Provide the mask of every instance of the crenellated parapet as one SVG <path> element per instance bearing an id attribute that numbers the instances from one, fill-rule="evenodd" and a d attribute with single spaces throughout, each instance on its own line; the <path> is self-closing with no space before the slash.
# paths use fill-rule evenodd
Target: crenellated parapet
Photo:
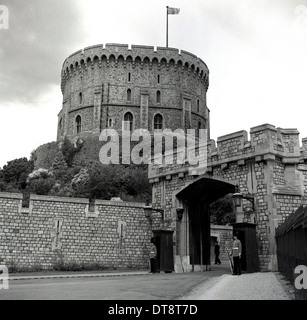
<path id="1" fill-rule="evenodd" d="M 253 158 L 258 162 L 269 160 L 275 160 L 276 157 L 280 158 L 284 164 L 290 163 L 293 164 L 299 163 L 300 159 L 300 153 L 299 132 L 295 129 L 290 129 L 276 128 L 275 126 L 268 124 L 264 124 L 250 129 L 250 135 L 249 139 L 247 131 L 241 131 L 219 137 L 216 143 L 212 139 L 209 143 L 208 148 L 208 166 L 224 165 L 228 163 L 238 161 L 242 164 L 246 160 Z"/>
<path id="2" fill-rule="evenodd" d="M 269 124 L 264 124 L 250 129 L 249 133 L 244 130 L 218 137 L 216 141 L 209 139 L 207 144 L 199 144 L 199 149 L 194 152 L 202 162 L 192 163 L 189 157 L 193 143 L 188 144 L 177 152 L 166 151 L 160 163 L 154 163 L 149 166 L 149 180 L 152 185 L 153 193 L 152 202 L 156 208 L 164 208 L 166 217 L 172 217 L 174 221 L 173 225 L 180 237 L 180 241 L 176 242 L 178 257 L 178 269 L 180 265 L 180 259 L 188 260 L 195 252 L 187 252 L 186 248 L 193 247 L 193 237 L 186 237 L 186 225 L 193 225 L 189 230 L 199 242 L 198 230 L 206 230 L 199 227 L 206 216 L 209 221 L 210 209 L 210 204 L 226 195 L 240 192 L 242 201 L 233 208 L 236 215 L 236 223 L 240 224 L 253 225 L 256 231 L 254 242 L 257 246 L 255 253 L 259 260 L 259 267 L 261 271 L 277 271 L 275 229 L 290 213 L 301 205 L 306 205 L 307 197 L 306 187 L 307 183 L 307 139 L 303 139 L 300 147 L 299 132 L 295 129 L 289 129 L 279 128 Z M 176 217 L 178 210 L 183 210 L 182 223 L 177 223 Z M 164 160 L 173 159 L 172 163 Z M 176 160 L 183 159 L 180 164 Z"/>
<path id="3" fill-rule="evenodd" d="M 295 164 L 304 163 L 304 160 L 307 160 L 307 139 L 303 139 L 303 147 L 300 147 L 299 132 L 295 129 L 288 129 L 278 128 L 269 124 L 264 124 L 250 129 L 250 134 L 244 130 L 218 137 L 216 141 L 212 139 L 208 140 L 207 149 L 206 173 L 211 173 L 215 167 L 220 167 L 224 170 L 228 168 L 231 163 L 241 166 L 245 165 L 246 161 L 253 160 L 258 163 L 270 160 L 280 159 L 282 164 Z M 185 153 L 186 161 L 182 164 L 176 164 L 177 156 L 176 152 L 172 155 L 167 155 L 173 157 L 173 164 L 164 164 L 165 159 L 164 157 L 163 164 L 157 165 L 154 164 L 150 166 L 149 175 L 151 182 L 156 182 L 159 177 L 168 176 L 175 174 L 179 174 L 183 177 L 188 172 L 193 173 L 192 167 L 188 160 L 189 149 L 185 149 Z"/>
<path id="4" fill-rule="evenodd" d="M 73 53 L 63 63 L 61 75 L 61 88 L 63 96 L 63 103 L 62 108 L 58 115 L 58 128 L 57 139 L 61 141 L 66 135 L 72 142 L 92 136 L 98 136 L 103 129 L 110 128 L 121 131 L 124 122 L 130 122 L 131 131 L 140 128 L 149 130 L 169 128 L 175 130 L 180 128 L 209 129 L 209 110 L 207 106 L 207 92 L 209 84 L 209 70 L 205 63 L 195 55 L 187 51 L 171 48 L 136 45 L 130 47 L 126 44 L 108 44 L 91 46 Z"/>
<path id="5" fill-rule="evenodd" d="M 132 45 L 131 48 L 126 44 L 102 44 L 98 45 L 87 47 L 72 54 L 64 61 L 62 69 L 62 79 L 61 84 L 62 92 L 67 79 L 84 71 L 95 67 L 96 64 L 100 69 L 105 62 L 108 67 L 112 64 L 116 67 L 121 64 L 126 68 L 127 63 L 131 63 L 132 67 L 134 68 L 138 65 L 142 68 L 148 67 L 151 70 L 154 64 L 159 68 L 165 67 L 167 70 L 174 67 L 174 70 L 187 73 L 192 76 L 199 77 L 199 79 L 205 83 L 208 89 L 209 83 L 209 71 L 207 65 L 199 58 L 190 52 L 173 48 L 158 47 L 138 45 Z"/>

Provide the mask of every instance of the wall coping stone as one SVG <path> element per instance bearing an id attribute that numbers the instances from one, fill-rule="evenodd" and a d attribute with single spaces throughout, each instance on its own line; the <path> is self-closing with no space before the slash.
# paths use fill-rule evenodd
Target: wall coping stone
<path id="1" fill-rule="evenodd" d="M 264 124 L 262 125 L 261 125 L 253 127 L 250 129 L 250 133 L 252 133 L 265 130 L 272 130 L 276 132 L 277 132 L 277 130 L 275 126 L 270 124 Z"/>
<path id="2" fill-rule="evenodd" d="M 233 139 L 236 138 L 241 137 L 246 138 L 243 140 L 247 140 L 247 131 L 243 130 L 236 132 L 222 136 L 221 136 L 217 138 L 217 142 L 221 142 L 227 140 Z"/>
<path id="3" fill-rule="evenodd" d="M 233 230 L 233 226 L 219 225 L 215 225 L 211 224 L 210 226 L 211 230 L 227 230 L 231 231 Z"/>
<path id="4" fill-rule="evenodd" d="M 295 128 L 277 128 L 278 131 L 283 134 L 299 134 L 299 131 Z"/>
<path id="5" fill-rule="evenodd" d="M 115 206 L 125 207 L 129 207 L 144 208 L 145 204 L 146 203 L 130 202 L 121 201 L 113 200 L 106 200 L 96 199 L 95 201 L 95 205 Z"/>
<path id="6" fill-rule="evenodd" d="M 39 201 L 61 202 L 74 203 L 79 203 L 88 205 L 89 203 L 89 199 L 85 198 L 62 197 L 55 196 L 33 195 L 32 193 L 30 196 L 30 200 Z M 145 203 L 131 202 L 120 201 L 114 200 L 106 200 L 96 199 L 95 201 L 95 205 L 117 206 L 124 207 L 132 207 L 143 208 L 145 205 Z M 23 199 L 22 194 L 15 194 L 17 199 Z M 0 192 L 0 196 L 1 198 L 1 194 Z"/>
<path id="7" fill-rule="evenodd" d="M 31 194 L 30 196 L 30 200 L 38 201 L 42 201 L 59 202 L 78 203 L 85 204 L 89 204 L 89 199 L 85 198 L 81 198 L 65 197 L 52 196 L 36 195 Z"/>
<path id="8" fill-rule="evenodd" d="M 0 192 L 0 198 L 16 199 L 21 200 L 23 199 L 23 195 L 20 193 L 14 193 L 4 192 Z"/>

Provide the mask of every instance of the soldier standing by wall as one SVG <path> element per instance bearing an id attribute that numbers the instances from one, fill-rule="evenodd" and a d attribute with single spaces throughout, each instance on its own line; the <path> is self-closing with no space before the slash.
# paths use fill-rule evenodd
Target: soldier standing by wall
<path id="1" fill-rule="evenodd" d="M 236 233 L 233 237 L 234 240 L 233 241 L 231 250 L 231 254 L 233 258 L 233 275 L 241 275 L 241 263 L 240 258 L 241 260 L 242 246 L 241 241 L 237 238 L 237 234 Z"/>

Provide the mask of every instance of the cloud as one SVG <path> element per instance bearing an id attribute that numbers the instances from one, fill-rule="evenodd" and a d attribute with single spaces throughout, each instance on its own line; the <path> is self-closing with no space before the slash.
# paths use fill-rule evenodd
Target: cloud
<path id="1" fill-rule="evenodd" d="M 0 105 L 9 105 L 17 103 L 31 104 L 37 101 L 41 95 L 48 91 L 54 85 L 59 85 L 61 68 L 63 62 L 67 55 L 69 55 L 80 37 L 84 37 L 84 32 L 80 23 L 82 13 L 74 0 L 67 0 L 63 1 L 59 0 L 29 0 L 25 1 L 15 0 L 11 0 L 2 4 L 7 6 L 9 10 L 9 30 L 0 30 Z"/>

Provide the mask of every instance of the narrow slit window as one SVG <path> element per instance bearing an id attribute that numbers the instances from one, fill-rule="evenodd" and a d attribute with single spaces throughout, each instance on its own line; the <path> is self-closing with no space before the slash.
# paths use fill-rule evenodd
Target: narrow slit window
<path id="1" fill-rule="evenodd" d="M 131 102 L 131 89 L 128 89 L 127 92 L 127 102 Z"/>
<path id="2" fill-rule="evenodd" d="M 117 231 L 118 235 L 118 246 L 119 252 L 120 254 L 124 254 L 125 252 L 126 233 L 126 222 L 120 221 L 118 221 L 118 227 Z"/>
<path id="3" fill-rule="evenodd" d="M 160 105 L 161 101 L 161 92 L 159 91 L 157 91 L 156 96 L 156 103 L 159 103 Z"/>
<path id="4" fill-rule="evenodd" d="M 79 114 L 76 118 L 76 132 L 79 133 L 81 132 L 81 117 Z"/>
<path id="5" fill-rule="evenodd" d="M 63 220 L 61 219 L 56 219 L 54 222 L 54 224 L 53 229 L 51 233 L 52 243 L 51 242 L 52 250 L 54 250 L 61 249 L 62 245 L 62 228 Z"/>

